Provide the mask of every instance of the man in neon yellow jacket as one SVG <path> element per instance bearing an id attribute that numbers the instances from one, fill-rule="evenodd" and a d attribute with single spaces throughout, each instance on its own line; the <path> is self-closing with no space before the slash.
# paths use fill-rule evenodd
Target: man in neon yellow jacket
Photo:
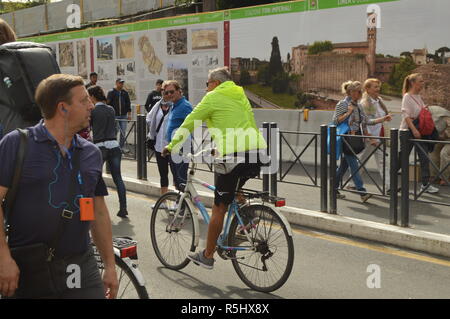
<path id="1" fill-rule="evenodd" d="M 238 86 L 231 80 L 231 76 L 227 68 L 223 67 L 209 71 L 207 86 L 207 93 L 202 100 L 187 117 L 172 139 L 171 143 L 163 150 L 163 155 L 167 155 L 171 152 L 177 151 L 195 128 L 205 121 L 219 152 L 219 157 L 240 156 L 236 154 L 245 154 L 246 161 L 235 166 L 229 174 L 217 174 L 215 196 L 211 219 L 208 227 L 207 244 L 205 250 L 188 256 L 193 262 L 208 269 L 212 269 L 214 262 L 213 256 L 217 240 L 222 230 L 224 217 L 228 207 L 235 195 L 238 180 L 240 189 L 250 177 L 259 175 L 261 165 L 259 161 L 250 162 L 248 154 L 252 151 L 267 149 L 267 144 L 257 127 L 252 109 L 242 87 Z"/>

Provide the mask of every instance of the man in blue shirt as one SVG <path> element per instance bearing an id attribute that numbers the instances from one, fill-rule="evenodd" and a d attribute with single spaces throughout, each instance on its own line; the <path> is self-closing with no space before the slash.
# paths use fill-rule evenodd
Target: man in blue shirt
<path id="1" fill-rule="evenodd" d="M 193 108 L 191 103 L 183 96 L 181 88 L 178 82 L 174 80 L 168 80 L 163 83 L 163 94 L 166 100 L 171 101 L 173 105 L 170 111 L 169 116 L 166 136 L 169 143 L 171 142 L 172 138 L 176 131 L 182 124 L 187 116 L 191 113 Z M 171 171 L 176 173 L 175 180 L 176 182 L 175 189 L 183 191 L 181 184 L 187 183 L 187 172 L 189 163 L 182 160 L 179 156 L 174 159 L 174 155 L 172 155 L 170 159 Z M 183 146 L 190 148 L 190 140 L 187 140 L 187 143 Z"/>
<path id="2" fill-rule="evenodd" d="M 25 273 L 20 269 L 11 254 L 11 249 L 38 244 L 52 245 L 56 237 L 58 241 L 53 254 L 49 254 L 50 267 L 67 263 L 79 265 L 81 277 L 81 287 L 74 289 L 69 288 L 66 280 L 70 273 L 60 272 L 51 273 L 51 279 L 56 291 L 50 296 L 35 296 L 39 298 L 105 298 L 105 291 L 109 291 L 108 298 L 115 298 L 118 286 L 112 243 L 111 221 L 104 199 L 108 192 L 102 177 L 102 162 L 100 150 L 93 144 L 75 134 L 89 124 L 93 104 L 90 100 L 81 77 L 56 73 L 41 82 L 36 91 L 36 101 L 40 108 L 44 119 L 34 127 L 28 128 L 29 135 L 27 151 L 23 164 L 15 201 L 8 217 L 10 232 L 7 244 L 3 227 L 4 213 L 0 206 L 0 294 L 5 297 L 12 297 L 18 288 L 16 298 L 26 297 L 28 292 L 19 287 L 19 277 Z M 18 131 L 12 131 L 0 141 L 0 202 L 4 199 L 12 184 L 20 138 Z M 86 221 L 81 217 L 79 197 L 93 198 L 94 212 L 94 221 Z M 105 270 L 102 281 L 90 243 L 89 229 L 105 265 Z M 58 236 L 63 211 L 70 211 L 71 215 L 65 223 L 64 231 Z M 72 173 L 72 168 L 79 166 L 79 171 Z M 70 195 L 70 188 L 75 188 L 75 193 Z M 29 274 L 27 278 L 34 278 L 33 274 Z M 77 164 L 71 159 L 78 159 Z M 71 180 L 75 175 L 77 180 Z"/>

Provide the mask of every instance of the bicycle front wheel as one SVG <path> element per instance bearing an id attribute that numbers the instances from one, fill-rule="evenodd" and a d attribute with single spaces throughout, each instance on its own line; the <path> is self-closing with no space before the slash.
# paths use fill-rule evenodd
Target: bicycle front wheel
<path id="1" fill-rule="evenodd" d="M 151 240 L 156 256 L 163 265 L 170 269 L 179 270 L 185 267 L 190 261 L 187 257 L 188 251 L 195 251 L 194 241 L 195 233 L 194 224 L 192 219 L 193 215 L 185 199 L 183 203 L 179 203 L 181 195 L 175 192 L 168 192 L 160 197 L 156 203 L 152 213 L 150 227 Z M 175 216 L 178 205 L 181 205 L 179 215 Z"/>
<path id="2" fill-rule="evenodd" d="M 249 247 L 250 244 L 243 230 L 245 228 L 253 242 L 254 250 L 232 250 L 232 264 L 239 277 L 248 287 L 257 291 L 266 292 L 271 292 L 280 288 L 288 279 L 292 270 L 294 258 L 294 251 L 293 240 L 288 232 L 285 224 L 271 207 L 263 205 L 253 205 L 241 208 L 239 212 L 244 222 L 244 226 L 239 224 L 237 216 L 232 220 L 228 241 L 230 247 Z"/>

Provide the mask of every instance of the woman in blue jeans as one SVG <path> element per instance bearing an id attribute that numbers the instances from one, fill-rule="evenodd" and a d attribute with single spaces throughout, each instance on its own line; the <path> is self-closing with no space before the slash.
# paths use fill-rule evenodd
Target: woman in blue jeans
<path id="1" fill-rule="evenodd" d="M 117 131 L 117 126 L 115 122 L 115 110 L 110 106 L 105 104 L 106 98 L 101 87 L 99 86 L 90 86 L 88 92 L 90 97 L 95 106 L 91 113 L 91 121 L 93 136 L 93 141 L 100 149 L 102 153 L 103 162 L 107 161 L 109 165 L 112 177 L 117 189 L 120 205 L 120 209 L 117 215 L 122 218 L 127 218 L 126 189 L 121 176 L 121 149 L 116 139 Z"/>
<path id="2" fill-rule="evenodd" d="M 367 117 L 361 104 L 358 103 L 362 96 L 362 86 L 360 82 L 356 81 L 349 81 L 342 84 L 342 92 L 347 95 L 346 98 L 338 102 L 333 118 L 334 125 L 338 125 L 347 120 L 349 127 L 349 132 L 346 134 L 362 135 L 362 133 L 367 136 L 371 135 L 367 131 L 367 125 L 373 125 L 381 123 L 391 120 L 391 116 L 387 115 L 381 118 L 374 119 L 370 119 Z M 338 189 L 341 180 L 346 171 L 350 168 L 355 187 L 360 194 L 362 202 L 366 202 L 371 196 L 364 187 L 362 179 L 358 171 L 359 164 L 358 159 L 355 155 L 342 153 L 341 163 L 337 171 L 336 176 L 335 189 Z M 342 199 L 346 197 L 337 191 L 337 198 Z M 378 141 L 374 140 L 375 144 Z"/>

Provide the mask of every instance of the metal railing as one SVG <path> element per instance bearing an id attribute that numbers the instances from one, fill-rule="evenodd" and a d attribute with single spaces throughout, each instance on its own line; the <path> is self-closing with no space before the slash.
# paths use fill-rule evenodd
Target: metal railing
<path id="1" fill-rule="evenodd" d="M 337 214 L 337 190 L 352 193 L 362 193 L 357 191 L 349 190 L 345 188 L 356 172 L 361 173 L 368 177 L 371 182 L 371 190 L 366 193 L 389 199 L 389 224 L 409 227 L 409 218 L 410 214 L 409 205 L 410 201 L 450 206 L 450 198 L 425 195 L 423 190 L 417 192 L 417 175 L 413 181 L 414 192 L 410 194 L 409 158 L 408 147 L 414 144 L 414 156 L 416 160 L 418 151 L 425 152 L 421 143 L 450 144 L 449 142 L 410 139 L 408 130 L 391 129 L 389 137 L 376 137 L 379 142 L 363 159 L 353 152 L 358 164 L 357 169 L 347 177 L 336 183 L 338 165 L 336 156 L 337 142 L 337 137 L 345 137 L 351 135 L 337 135 L 335 125 L 322 125 L 319 133 L 284 131 L 279 131 L 275 123 L 264 122 L 262 127 L 268 146 L 268 154 L 272 160 L 278 161 L 279 172 L 265 174 L 261 177 L 263 184 L 263 190 L 270 191 L 273 195 L 277 195 L 277 184 L 282 183 L 300 186 L 320 187 L 320 211 L 332 214 Z M 138 178 L 147 180 L 146 162 L 154 163 L 152 152 L 146 149 L 146 129 L 145 116 L 138 115 L 137 121 L 133 121 L 127 130 L 126 138 L 127 142 L 132 138 L 134 143 L 131 154 L 126 154 L 128 158 L 136 159 L 138 163 Z M 367 164 L 377 151 L 383 153 L 381 183 L 378 177 L 374 177 Z M 207 131 L 206 127 L 203 127 L 202 141 L 199 145 L 193 144 L 193 151 L 198 150 L 211 143 L 211 138 Z M 450 165 L 446 165 L 443 169 L 439 169 L 426 152 L 428 160 L 438 173 L 431 183 L 435 182 L 440 177 L 448 183 L 444 172 Z M 287 180 L 287 176 L 292 175 L 294 168 L 305 175 L 306 182 L 291 181 Z M 302 147 L 294 145 L 289 140 L 289 136 L 296 136 L 298 140 L 306 137 Z M 207 168 L 197 168 L 200 170 L 213 173 L 213 167 L 211 163 L 205 163 Z M 309 161 L 303 160 L 307 151 L 313 152 L 313 162 L 310 155 Z M 385 172 L 389 165 L 390 184 L 386 185 L 387 176 Z M 398 186 L 398 172 L 401 168 L 401 190 Z M 289 153 L 294 160 L 286 163 L 287 156 L 282 153 Z M 351 150 L 351 145 L 344 139 L 343 143 Z M 358 136 L 355 138 L 374 138 L 370 136 Z M 273 143 L 275 138 L 278 143 Z M 392 191 L 387 191 L 386 186 Z M 380 175 L 378 169 L 376 175 Z M 336 189 L 335 185 L 341 185 Z M 275 129 L 276 135 L 272 134 Z"/>

